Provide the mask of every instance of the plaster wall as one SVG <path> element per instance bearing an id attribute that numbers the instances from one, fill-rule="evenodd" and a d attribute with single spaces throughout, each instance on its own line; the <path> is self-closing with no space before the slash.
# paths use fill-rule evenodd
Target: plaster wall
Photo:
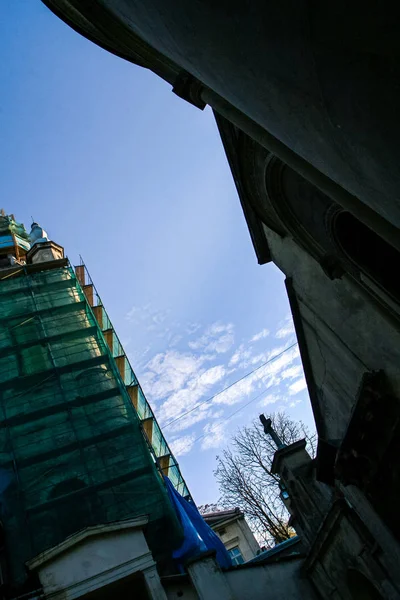
<path id="1" fill-rule="evenodd" d="M 258 550 L 260 549 L 258 544 L 245 519 L 239 519 L 215 529 L 220 536 L 220 537 L 228 551 L 237 546 L 238 546 L 245 561 L 247 561 L 256 556 Z"/>
<path id="2" fill-rule="evenodd" d="M 192 582 L 197 591 L 200 600 L 266 600 L 266 598 L 274 598 L 274 600 L 315 600 L 315 596 L 310 583 L 301 576 L 302 559 L 288 559 L 266 565 L 243 565 L 223 572 L 212 557 L 206 557 L 193 563 L 189 567 L 189 571 Z"/>
<path id="3" fill-rule="evenodd" d="M 301 561 L 293 560 L 289 560 L 263 566 L 241 567 L 225 573 L 229 585 L 234 594 L 235 600 L 265 600 L 269 597 L 275 600 L 313 600 L 315 597 L 308 581 L 301 578 L 300 570 L 301 566 Z"/>
<path id="4" fill-rule="evenodd" d="M 249 560 L 255 556 L 260 549 L 260 547 L 251 530 L 246 520 L 243 518 L 238 521 L 238 525 L 243 541 L 245 548 L 245 553 L 249 558 L 245 558 L 245 560 Z"/>
<path id="5" fill-rule="evenodd" d="M 65 548 L 60 554 L 50 558 L 43 564 L 38 566 L 39 577 L 45 593 L 50 594 L 61 592 L 68 598 L 78 597 L 139 570 L 153 567 L 154 562 L 141 529 L 130 529 L 114 532 L 101 534 L 85 538 L 77 543 Z"/>
<path id="6" fill-rule="evenodd" d="M 182 583 L 174 582 L 170 582 L 166 583 L 163 581 L 164 588 L 168 600 L 198 600 L 199 597 L 195 589 L 190 581 L 187 581 Z"/>

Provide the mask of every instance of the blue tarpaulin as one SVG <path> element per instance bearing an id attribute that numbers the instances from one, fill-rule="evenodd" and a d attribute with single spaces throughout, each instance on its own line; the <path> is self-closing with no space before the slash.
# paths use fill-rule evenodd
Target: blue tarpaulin
<path id="1" fill-rule="evenodd" d="M 232 566 L 232 562 L 229 554 L 221 540 L 217 535 L 204 520 L 194 503 L 187 501 L 176 491 L 168 477 L 164 477 L 165 482 L 168 494 L 175 509 L 184 531 L 184 540 L 181 546 L 173 552 L 173 558 L 177 560 L 181 563 L 185 560 L 192 558 L 204 552 L 212 550 L 216 550 L 216 559 L 220 566 L 226 568 Z"/>

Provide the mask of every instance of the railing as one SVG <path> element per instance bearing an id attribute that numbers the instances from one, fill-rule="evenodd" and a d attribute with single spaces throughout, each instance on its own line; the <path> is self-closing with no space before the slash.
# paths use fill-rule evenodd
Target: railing
<path id="1" fill-rule="evenodd" d="M 120 341 L 114 329 L 95 286 L 83 261 L 75 269 L 76 278 L 101 329 L 106 343 L 113 357 L 122 380 L 125 385 L 134 407 L 142 424 L 142 429 L 150 450 L 160 472 L 169 477 L 176 490 L 184 497 L 191 497 L 177 462 L 171 451 L 152 410 L 146 398 Z"/>

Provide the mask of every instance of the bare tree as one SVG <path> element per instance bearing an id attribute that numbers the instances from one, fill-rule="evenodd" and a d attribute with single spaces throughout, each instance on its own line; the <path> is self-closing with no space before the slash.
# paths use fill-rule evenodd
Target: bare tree
<path id="1" fill-rule="evenodd" d="M 203 515 L 209 514 L 210 513 L 217 512 L 224 509 L 217 503 L 213 503 L 209 504 L 201 505 L 198 508 L 199 512 Z"/>
<path id="2" fill-rule="evenodd" d="M 244 512 L 249 523 L 259 540 L 268 547 L 287 539 L 293 535 L 293 530 L 288 526 L 289 515 L 280 497 L 279 478 L 271 472 L 271 465 L 276 448 L 270 437 L 266 435 L 260 422 L 256 419 L 251 425 L 242 428 L 234 435 L 230 444 L 217 459 L 217 468 L 214 473 L 219 484 L 221 496 L 219 503 L 225 507 L 237 506 Z M 300 439 L 305 438 L 308 444 L 307 450 L 313 456 L 315 455 L 316 435 L 311 433 L 304 423 L 291 420 L 285 412 L 278 412 L 270 415 L 274 429 L 285 444 L 289 444 Z"/>

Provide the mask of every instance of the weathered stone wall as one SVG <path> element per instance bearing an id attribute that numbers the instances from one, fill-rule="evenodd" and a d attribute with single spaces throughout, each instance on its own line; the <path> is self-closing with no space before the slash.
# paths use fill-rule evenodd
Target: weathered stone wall
<path id="1" fill-rule="evenodd" d="M 220 530 L 216 529 L 217 532 L 220 536 L 222 541 L 227 549 L 230 550 L 235 547 L 238 546 L 245 562 L 253 558 L 260 548 L 254 537 L 254 536 L 244 518 L 241 518 L 222 526 Z"/>
<path id="2" fill-rule="evenodd" d="M 400 332 L 394 328 L 390 313 L 385 311 L 373 295 L 369 295 L 349 276 L 331 280 L 316 261 L 289 236 L 283 238 L 265 227 L 274 263 L 292 280 L 298 303 L 313 374 L 322 421 L 320 425 L 325 429 L 324 434 L 327 439 L 342 439 L 348 425 L 363 375 L 366 371 L 383 369 L 387 375 L 395 395 L 400 397 Z"/>
<path id="3" fill-rule="evenodd" d="M 315 597 L 312 589 L 310 583 L 301 576 L 301 561 L 295 560 L 287 560 L 272 564 L 254 567 L 240 568 L 227 572 L 226 577 L 235 599 L 240 600 L 250 599 L 255 600 L 264 600 L 269 597 L 278 600 L 313 600 Z"/>
<path id="4" fill-rule="evenodd" d="M 288 558 L 269 564 L 264 565 L 258 564 L 244 565 L 224 571 L 220 569 L 212 556 L 205 556 L 190 564 L 188 569 L 192 584 L 196 590 L 200 600 L 266 600 L 266 598 L 274 598 L 274 600 L 315 600 L 316 597 L 309 581 L 303 577 L 301 570 L 303 559 L 299 558 Z"/>

